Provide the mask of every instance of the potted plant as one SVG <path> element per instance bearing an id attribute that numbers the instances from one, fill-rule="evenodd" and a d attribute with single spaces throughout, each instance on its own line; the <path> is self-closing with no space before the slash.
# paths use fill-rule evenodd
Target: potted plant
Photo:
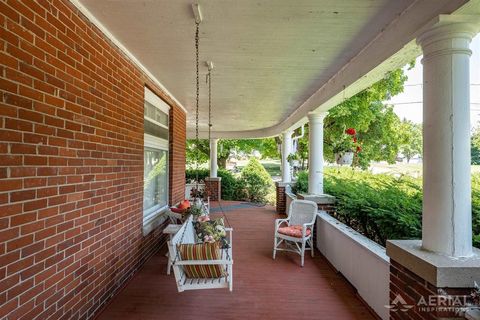
<path id="1" fill-rule="evenodd" d="M 334 144 L 333 150 L 335 158 L 336 163 L 340 165 L 352 165 L 355 154 L 361 152 L 361 147 L 357 141 L 356 134 L 356 130 L 353 128 L 349 128 L 344 131 L 341 138 Z"/>
<path id="2" fill-rule="evenodd" d="M 291 165 L 293 167 L 298 167 L 299 165 L 299 157 L 297 153 L 291 153 L 287 156 L 287 160 Z"/>

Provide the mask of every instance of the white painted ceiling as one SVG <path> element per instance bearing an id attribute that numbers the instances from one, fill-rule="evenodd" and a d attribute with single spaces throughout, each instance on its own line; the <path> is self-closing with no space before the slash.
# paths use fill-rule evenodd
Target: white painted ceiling
<path id="1" fill-rule="evenodd" d="M 207 88 L 205 82 L 206 67 L 203 62 L 209 60 L 214 62 L 212 99 L 213 103 L 213 131 L 238 132 L 263 129 L 276 126 L 283 122 L 311 96 L 324 85 L 414 1 L 409 0 L 216 0 L 200 1 L 203 20 L 200 26 L 201 96 L 200 124 L 203 131 L 207 129 Z M 188 111 L 188 126 L 191 130 L 195 121 L 194 19 L 191 7 L 192 1 L 182 0 L 79 0 L 83 5 L 159 80 Z"/>

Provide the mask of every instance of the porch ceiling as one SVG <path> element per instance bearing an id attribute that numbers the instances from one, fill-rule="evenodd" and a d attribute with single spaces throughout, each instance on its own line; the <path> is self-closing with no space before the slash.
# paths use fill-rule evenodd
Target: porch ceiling
<path id="1" fill-rule="evenodd" d="M 270 1 L 246 0 L 211 0 L 200 2 L 202 14 L 200 54 L 201 61 L 212 60 L 215 65 L 213 80 L 213 129 L 216 136 L 235 137 L 248 137 L 273 135 L 301 121 L 308 111 L 315 110 L 339 93 L 344 85 L 348 87 L 390 57 L 413 39 L 413 35 L 407 35 L 405 30 L 396 26 L 399 31 L 396 47 L 379 55 L 372 56 L 370 66 L 361 70 L 352 63 L 386 31 L 398 17 L 407 14 L 419 20 L 410 23 L 423 25 L 438 13 L 451 13 L 467 1 L 370 0 L 366 1 L 350 0 L 340 1 L 334 0 Z M 78 0 L 82 5 L 151 72 L 189 112 L 187 126 L 192 129 L 195 121 L 194 54 L 194 22 L 191 6 L 192 0 L 142 0 Z M 205 81 L 206 67 L 202 62 L 201 77 L 201 110 L 200 115 L 201 131 L 207 131 L 207 93 Z M 341 83 L 334 78 L 343 71 L 357 71 Z M 390 67 L 395 67 L 419 52 L 411 51 L 396 61 Z M 376 76 L 368 78 L 357 90 L 374 80 Z M 386 41 L 383 46 L 391 46 Z M 337 85 L 329 89 L 333 82 Z"/>

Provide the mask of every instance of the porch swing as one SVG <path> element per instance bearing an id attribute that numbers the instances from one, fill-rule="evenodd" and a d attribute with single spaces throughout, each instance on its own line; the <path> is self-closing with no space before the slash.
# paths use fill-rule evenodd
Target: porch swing
<path id="1" fill-rule="evenodd" d="M 202 222 L 209 214 L 209 210 L 203 211 L 202 216 L 195 221 L 195 217 L 190 215 L 173 238 L 168 242 L 169 256 L 173 258 L 172 264 L 178 292 L 182 292 L 186 290 L 212 289 L 219 288 L 228 288 L 231 292 L 233 288 L 232 229 L 224 212 L 219 199 L 218 204 L 223 216 L 223 220 L 229 227 L 213 224 L 213 229 L 223 228 L 224 233 L 221 241 L 203 241 L 206 239 L 198 239 L 197 233 L 194 225 L 198 226 L 202 223 L 210 223 L 210 221 Z M 196 74 L 196 142 L 198 145 L 199 139 L 199 27 L 201 20 L 201 16 L 198 3 L 192 5 L 195 16 L 196 29 L 195 36 Z M 211 134 L 211 72 L 213 68 L 213 63 L 207 63 L 208 69 L 207 80 L 209 92 L 209 122 L 208 137 L 210 140 Z M 199 205 L 204 209 L 203 199 L 198 199 L 198 194 L 195 192 L 193 205 Z M 198 161 L 197 160 L 196 181 L 196 188 L 198 191 Z"/>

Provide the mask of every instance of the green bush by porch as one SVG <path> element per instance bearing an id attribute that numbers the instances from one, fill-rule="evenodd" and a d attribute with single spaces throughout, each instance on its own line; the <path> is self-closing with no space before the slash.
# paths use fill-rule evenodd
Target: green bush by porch
<path id="1" fill-rule="evenodd" d="M 354 170 L 350 168 L 326 168 L 324 174 L 324 192 L 337 197 L 337 209 L 336 218 L 357 230 L 371 239 L 383 245 L 389 239 L 412 239 L 421 237 L 422 187 L 421 178 L 414 178 L 403 175 L 399 177 L 383 174 L 375 174 L 365 171 Z M 472 174 L 472 196 L 473 240 L 475 247 L 480 247 L 480 174 Z M 304 172 L 298 175 L 298 179 L 293 191 L 300 192 L 306 192 L 308 187 L 308 174 Z"/>
<path id="2" fill-rule="evenodd" d="M 219 178 L 221 176 L 221 191 L 222 199 L 227 200 L 246 200 L 254 202 L 259 202 L 263 203 L 268 202 L 272 202 L 272 199 L 269 199 L 269 195 L 273 193 L 273 185 L 271 177 L 264 167 L 260 163 L 257 159 L 251 158 L 247 165 L 242 170 L 239 176 L 236 176 L 228 170 L 223 169 L 219 169 L 217 173 Z M 196 180 L 197 176 L 199 180 L 203 180 L 209 176 L 209 169 L 186 169 L 186 181 Z"/>

